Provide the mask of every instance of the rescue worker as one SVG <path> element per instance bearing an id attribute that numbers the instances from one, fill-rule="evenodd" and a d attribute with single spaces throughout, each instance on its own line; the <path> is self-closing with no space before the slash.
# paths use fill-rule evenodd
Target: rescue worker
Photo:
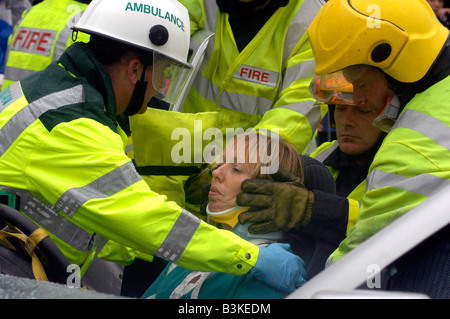
<path id="1" fill-rule="evenodd" d="M 374 156 L 381 144 L 386 133 L 372 124 L 381 112 L 382 108 L 373 109 L 364 104 L 354 105 L 352 101 L 341 102 L 333 98 L 334 104 L 328 105 L 331 126 L 336 129 L 337 140 L 322 143 L 310 156 L 327 166 L 336 181 L 336 193 L 325 192 L 320 189 L 309 189 L 308 194 L 313 196 L 312 219 L 301 229 L 293 228 L 287 233 L 294 248 L 293 252 L 302 257 L 305 262 L 308 275 L 307 279 L 310 279 L 325 268 L 327 259 L 345 237 L 346 232 L 354 225 L 359 212 L 360 202 L 366 188 L 366 177 Z M 311 246 L 312 238 L 316 239 L 315 250 L 301 248 Z M 266 232 L 261 227 L 255 232 Z"/>
<path id="2" fill-rule="evenodd" d="M 143 116 L 130 116 L 131 141 L 129 142 L 127 154 L 131 154 L 138 171 L 153 190 L 166 196 L 202 219 L 205 215 L 201 206 L 206 203 L 207 195 L 202 186 L 209 183 L 210 175 L 198 173 L 204 168 L 205 156 L 213 139 L 219 150 L 225 145 L 228 131 L 237 134 L 250 128 L 270 130 L 295 146 L 302 154 L 306 151 L 326 110 L 321 111 L 319 104 L 315 104 L 308 90 L 309 82 L 314 76 L 314 60 L 306 30 L 308 26 L 323 4 L 322 0 L 246 0 L 179 0 L 189 11 L 193 49 L 200 46 L 203 33 L 214 33 L 207 46 L 205 56 L 180 112 L 173 112 L 162 109 L 160 105 L 149 108 Z M 172 155 L 179 145 L 183 147 L 182 152 L 189 158 L 175 161 Z M 213 137 L 208 137 L 207 132 L 213 129 L 222 133 Z M 141 269 L 137 268 L 138 282 L 142 282 Z M 131 266 L 136 267 L 140 261 Z M 176 134 L 181 131 L 183 135 Z"/>
<path id="3" fill-rule="evenodd" d="M 449 148 L 448 143 L 450 120 L 448 115 L 449 105 L 448 87 L 450 80 L 450 65 L 449 32 L 437 19 L 425 0 L 396 1 L 392 0 L 377 1 L 367 0 L 329 0 L 308 29 L 316 61 L 316 74 L 332 79 L 340 70 L 354 87 L 354 102 L 375 106 L 386 103 L 393 91 L 398 99 L 389 111 L 399 110 L 398 118 L 391 112 L 384 112 L 386 122 L 396 120 L 376 155 L 368 172 L 366 192 L 362 198 L 362 204 L 357 221 L 339 247 L 332 255 L 332 260 L 336 261 L 394 220 L 426 200 L 448 183 L 450 176 Z M 448 265 L 448 226 L 442 230 L 444 237 L 437 235 L 440 239 L 433 248 L 422 250 L 422 255 L 417 256 L 402 265 L 417 277 L 405 276 L 403 283 L 408 290 L 422 292 L 439 297 L 443 290 L 435 292 L 433 286 L 434 280 L 429 277 L 425 278 L 417 269 L 426 269 L 426 261 L 441 257 L 442 264 Z M 302 216 L 302 211 L 291 207 L 290 211 L 280 210 L 261 216 L 259 220 L 268 220 L 275 228 L 284 226 L 278 223 L 294 213 Z M 303 194 L 299 187 L 290 198 L 293 203 Z M 243 188 L 245 192 L 255 192 L 251 187 L 246 187 L 244 181 Z M 402 278 L 402 270 L 397 269 L 396 278 Z M 431 254 L 432 259 L 420 258 L 424 254 Z M 238 199 L 239 206 L 249 204 Z M 429 276 L 439 276 L 441 271 L 437 271 Z M 448 297 L 448 286 L 443 293 Z"/>
<path id="4" fill-rule="evenodd" d="M 25 11 L 8 40 L 4 77 L 2 85 L 2 90 L 15 82 L 35 72 L 43 69 L 52 62 L 58 60 L 66 48 L 74 42 L 71 37 L 72 33 L 70 28 L 92 0 L 46 0 Z M 77 40 L 85 42 L 89 41 L 89 35 L 80 33 Z"/>
<path id="5" fill-rule="evenodd" d="M 316 196 L 322 196 L 315 193 L 315 199 L 322 204 L 322 209 L 326 209 L 326 201 L 331 208 L 336 205 L 335 201 L 344 200 L 348 200 L 349 211 L 347 229 L 353 226 L 359 213 L 359 205 L 366 188 L 366 179 L 369 168 L 377 151 L 381 145 L 386 133 L 373 125 L 373 121 L 377 118 L 383 109 L 381 108 L 372 109 L 364 104 L 360 105 L 338 104 L 328 105 L 330 117 L 331 126 L 336 129 L 337 140 L 322 143 L 310 156 L 325 164 L 332 174 L 336 181 L 336 195 L 339 197 L 329 196 L 318 198 Z"/>
<path id="6" fill-rule="evenodd" d="M 19 20 L 14 32 L 9 38 L 9 46 L 7 47 L 8 57 L 5 79 L 1 88 L 5 88 L 14 82 L 43 69 L 53 62 L 58 60 L 65 49 L 73 43 L 71 26 L 76 22 L 91 0 L 47 0 L 40 2 L 34 1 L 32 9 L 28 8 L 23 17 L 18 16 Z M 118 274 L 123 274 L 123 265 L 112 264 L 96 258 L 84 277 L 84 284 L 98 291 L 113 294 L 119 294 L 122 281 Z M 89 42 L 89 35 L 79 32 L 77 41 Z M 107 273 L 110 279 L 103 280 Z M 21 2 L 14 0 L 15 4 Z M 103 286 L 108 282 L 108 287 Z"/>
<path id="7" fill-rule="evenodd" d="M 114 262 L 131 263 L 138 251 L 145 255 L 154 255 L 194 270 L 227 272 L 238 275 L 250 272 L 257 278 L 282 290 L 291 291 L 303 281 L 304 271 L 302 260 L 277 244 L 260 248 L 234 235 L 208 225 L 163 196 L 153 192 L 137 173 L 131 161 L 124 153 L 125 136 L 116 123 L 116 115 L 143 113 L 149 100 L 157 91 L 166 92 L 166 85 L 177 83 L 177 70 L 188 69 L 189 29 L 187 10 L 176 1 L 147 0 L 143 2 L 133 2 L 126 0 L 94 0 L 74 27 L 74 38 L 79 31 L 91 34 L 90 43 L 77 42 L 70 46 L 56 63 L 11 85 L 0 93 L 0 190 L 20 196 L 20 211 L 45 229 L 71 263 L 80 265 L 82 275 L 95 255 Z"/>
<path id="8" fill-rule="evenodd" d="M 336 129 L 337 140 L 322 143 L 310 156 L 325 164 L 331 171 L 336 181 L 336 194 L 340 196 L 346 197 L 351 194 L 360 183 L 364 181 L 367 175 L 368 169 L 385 135 L 385 133 L 372 125 L 372 121 L 380 114 L 376 112 L 362 107 L 347 105 L 336 105 L 329 105 L 332 127 Z M 364 192 L 365 187 L 361 184 L 358 188 Z"/>
<path id="9" fill-rule="evenodd" d="M 309 83 L 314 75 L 314 59 L 306 31 L 308 26 L 323 4 L 321 0 L 290 1 L 286 0 L 219 0 L 215 1 L 193 0 L 180 0 L 190 13 L 191 35 L 195 36 L 204 31 L 214 33 L 207 46 L 205 57 L 184 104 L 180 114 L 164 110 L 149 108 L 144 116 L 130 118 L 133 143 L 134 158 L 138 171 L 154 190 L 164 194 L 182 206 L 198 213 L 197 198 L 189 197 L 199 185 L 190 183 L 185 199 L 183 184 L 189 176 L 194 176 L 205 159 L 202 155 L 211 141 L 205 134 L 210 127 L 220 130 L 224 139 L 221 145 L 225 145 L 227 129 L 239 133 L 250 128 L 267 129 L 279 134 L 283 139 L 294 144 L 303 154 L 312 140 L 322 116 L 319 105 L 314 103 L 308 89 Z M 185 150 L 191 154 L 189 160 L 178 163 L 168 156 L 181 141 L 172 137 L 173 132 L 182 126 L 192 136 L 196 135 L 197 145 L 191 144 Z M 156 148 L 160 155 L 155 157 Z M 158 135 L 158 139 L 150 138 Z M 194 41 L 194 46 L 200 44 Z"/>

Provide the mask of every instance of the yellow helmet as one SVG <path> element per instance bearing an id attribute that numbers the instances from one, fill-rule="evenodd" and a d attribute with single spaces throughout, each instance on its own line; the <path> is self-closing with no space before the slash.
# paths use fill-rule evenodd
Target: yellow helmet
<path id="1" fill-rule="evenodd" d="M 316 74 L 323 75 L 340 70 L 352 65 L 363 64 L 377 67 L 398 81 L 408 83 L 415 82 L 423 78 L 441 51 L 450 33 L 437 19 L 427 0 L 330 0 L 323 7 L 309 27 L 308 31 L 316 62 Z"/>

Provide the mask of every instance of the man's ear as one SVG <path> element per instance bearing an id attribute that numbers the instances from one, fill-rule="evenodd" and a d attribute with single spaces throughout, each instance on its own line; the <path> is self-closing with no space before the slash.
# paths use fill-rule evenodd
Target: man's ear
<path id="1" fill-rule="evenodd" d="M 141 78 L 143 66 L 142 62 L 138 59 L 134 58 L 128 61 L 126 70 L 128 79 L 134 86 L 140 78 Z"/>

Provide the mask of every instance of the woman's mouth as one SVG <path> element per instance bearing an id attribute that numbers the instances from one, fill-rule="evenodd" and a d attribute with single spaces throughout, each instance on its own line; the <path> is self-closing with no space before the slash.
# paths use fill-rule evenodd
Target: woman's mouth
<path id="1" fill-rule="evenodd" d="M 211 186 L 209 193 L 211 195 L 221 194 L 220 193 L 219 191 L 216 187 L 212 186 Z"/>

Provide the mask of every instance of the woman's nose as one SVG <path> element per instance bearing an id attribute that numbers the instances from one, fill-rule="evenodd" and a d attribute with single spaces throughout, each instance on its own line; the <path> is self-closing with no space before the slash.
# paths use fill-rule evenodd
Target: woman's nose
<path id="1" fill-rule="evenodd" d="M 223 174 L 222 172 L 223 168 L 221 167 L 224 165 L 220 165 L 211 170 L 211 174 L 213 179 L 220 180 L 223 178 Z"/>

